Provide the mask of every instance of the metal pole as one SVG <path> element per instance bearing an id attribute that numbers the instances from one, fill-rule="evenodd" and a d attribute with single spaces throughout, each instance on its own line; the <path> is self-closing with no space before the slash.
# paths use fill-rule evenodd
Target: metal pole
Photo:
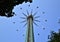
<path id="1" fill-rule="evenodd" d="M 33 26 L 33 16 L 31 15 L 30 14 L 27 18 L 27 29 L 26 34 L 26 38 L 25 42 L 34 42 L 34 37 Z"/>

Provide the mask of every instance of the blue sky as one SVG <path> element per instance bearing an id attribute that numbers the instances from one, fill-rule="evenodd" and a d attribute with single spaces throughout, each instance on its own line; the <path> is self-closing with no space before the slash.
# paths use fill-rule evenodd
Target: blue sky
<path id="1" fill-rule="evenodd" d="M 59 25 L 58 21 L 60 17 L 60 0 L 40 0 L 36 1 L 38 0 L 33 0 L 33 2 L 31 3 L 27 2 L 27 3 L 24 2 L 23 4 L 17 5 L 14 7 L 13 12 L 15 12 L 16 16 L 10 17 L 11 18 L 4 17 L 0 17 L 0 42 L 25 42 L 25 38 L 26 34 L 25 36 L 26 32 L 26 27 L 27 29 L 26 25 L 25 27 L 22 26 L 26 23 L 19 23 L 24 20 L 19 17 L 26 17 L 21 13 L 25 13 L 26 15 L 26 10 L 30 11 L 29 12 L 30 14 L 31 10 L 32 9 L 33 9 L 33 13 L 37 11 L 39 12 L 35 15 L 38 16 L 39 16 L 41 17 L 37 19 L 42 22 L 38 23 L 40 22 L 36 22 L 39 26 L 34 25 L 34 35 L 35 39 L 34 37 L 35 41 L 36 42 L 47 42 L 48 40 L 48 34 L 49 36 L 52 30 L 58 32 L 58 29 L 60 29 L 60 23 Z M 38 9 L 36 8 L 38 5 L 39 8 Z M 40 34 L 38 37 L 38 32 Z M 45 14 L 41 13 L 44 12 L 45 12 Z M 31 7 L 28 6 L 29 4 L 30 6 Z M 22 9 L 23 10 L 20 9 L 21 7 Z M 47 22 L 44 21 L 47 20 Z M 16 24 L 13 23 L 14 21 L 15 23 Z M 45 28 L 45 30 L 42 29 Z M 18 31 L 15 30 L 19 29 L 18 30 Z M 23 37 L 23 35 L 24 35 L 24 36 Z"/>

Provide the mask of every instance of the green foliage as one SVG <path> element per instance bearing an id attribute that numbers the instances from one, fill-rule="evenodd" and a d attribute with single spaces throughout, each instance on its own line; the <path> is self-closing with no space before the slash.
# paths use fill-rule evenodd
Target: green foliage
<path id="1" fill-rule="evenodd" d="M 53 31 L 52 31 L 49 39 L 51 39 L 47 42 L 60 42 L 60 29 L 58 33 Z"/>
<path id="2" fill-rule="evenodd" d="M 10 17 L 14 15 L 12 11 L 12 10 L 14 7 L 15 6 L 19 4 L 22 4 L 24 2 L 30 2 L 31 4 L 32 0 L 0 0 L 0 16 L 3 16 Z M 8 15 L 5 14 L 6 12 L 7 14 Z"/>

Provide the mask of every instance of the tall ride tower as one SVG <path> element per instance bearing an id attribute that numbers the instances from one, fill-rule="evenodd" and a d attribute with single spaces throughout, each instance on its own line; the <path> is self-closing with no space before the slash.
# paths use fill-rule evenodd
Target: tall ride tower
<path id="1" fill-rule="evenodd" d="M 25 42 L 35 42 L 34 39 L 34 33 L 33 24 L 34 24 L 38 26 L 36 23 L 37 22 L 41 22 L 37 19 L 35 19 L 41 17 L 39 16 L 34 16 L 38 13 L 36 12 L 32 14 L 32 10 L 30 14 L 29 13 L 27 10 L 27 14 L 29 15 L 24 14 L 26 13 L 21 13 L 25 16 L 27 17 L 21 17 L 22 19 L 26 19 L 20 23 L 22 23 L 26 22 L 27 23 L 23 26 L 27 25 L 26 32 Z M 30 6 L 30 5 L 29 4 L 29 6 Z"/>
<path id="2" fill-rule="evenodd" d="M 28 16 L 27 19 L 27 26 L 26 37 L 26 41 L 24 42 L 34 42 L 34 37 L 33 26 L 33 18 L 32 14 Z"/>

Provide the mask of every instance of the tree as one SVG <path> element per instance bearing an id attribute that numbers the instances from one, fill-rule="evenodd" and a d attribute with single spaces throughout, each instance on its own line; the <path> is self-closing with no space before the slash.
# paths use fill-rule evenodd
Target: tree
<path id="1" fill-rule="evenodd" d="M 12 10 L 14 7 L 15 6 L 19 4 L 22 4 L 24 2 L 30 2 L 31 4 L 32 0 L 0 0 L 0 16 L 3 16 L 10 17 L 14 16 L 14 12 L 12 12 Z"/>
<path id="2" fill-rule="evenodd" d="M 49 38 L 50 40 L 47 42 L 60 42 L 60 28 L 58 33 L 53 31 L 52 30 L 51 34 Z"/>

